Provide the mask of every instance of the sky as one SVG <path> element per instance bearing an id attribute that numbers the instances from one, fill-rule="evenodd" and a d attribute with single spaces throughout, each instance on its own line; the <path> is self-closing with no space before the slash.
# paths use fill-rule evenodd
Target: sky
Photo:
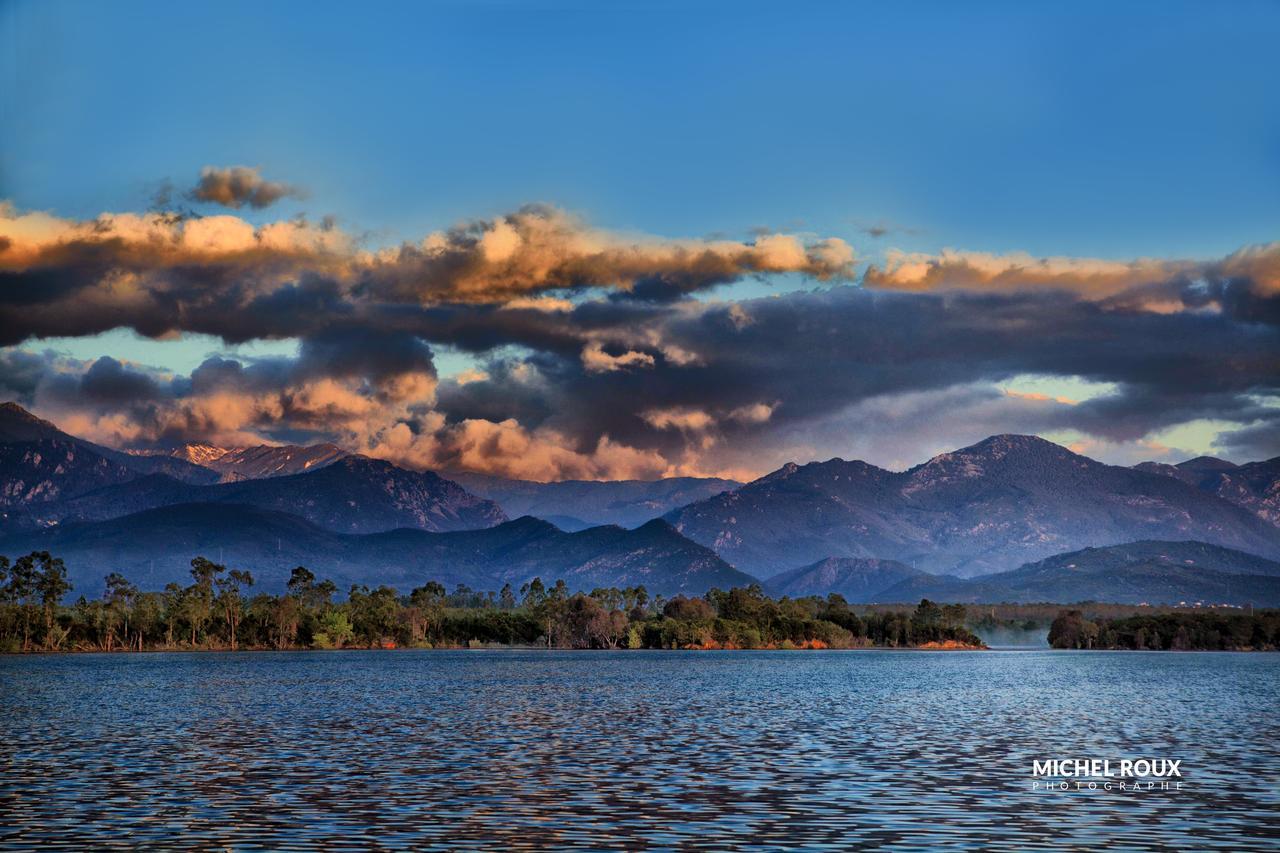
<path id="1" fill-rule="evenodd" d="M 473 469 L 540 480 L 698 475 L 757 476 L 790 461 L 854 457 L 899 469 L 998 432 L 1034 432 L 1116 464 L 1210 453 L 1240 461 L 1280 456 L 1280 108 L 1277 3 L 434 3 L 110 4 L 8 0 L 0 9 L 0 394 L 79 434 L 119 447 L 329 441 L 418 468 Z"/>

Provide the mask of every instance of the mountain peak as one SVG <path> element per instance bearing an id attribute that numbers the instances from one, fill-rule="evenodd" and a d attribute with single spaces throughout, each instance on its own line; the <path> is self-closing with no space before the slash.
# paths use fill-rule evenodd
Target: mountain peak
<path id="1" fill-rule="evenodd" d="M 323 468 L 347 456 L 347 452 L 330 443 L 307 445 L 254 445 L 238 447 L 221 447 L 204 443 L 192 443 L 173 450 L 169 455 L 207 468 L 218 473 L 224 482 L 228 482 L 285 476 Z"/>
<path id="2" fill-rule="evenodd" d="M 998 434 L 966 447 L 938 455 L 908 472 L 914 481 L 907 491 L 912 491 L 921 485 L 939 480 L 960 480 L 981 478 L 998 471 L 1043 465 L 1045 460 L 1072 461 L 1092 465 L 1098 464 L 1055 443 L 1034 435 Z"/>
<path id="3" fill-rule="evenodd" d="M 1177 464 L 1175 467 L 1183 470 L 1206 471 L 1229 470 L 1237 468 L 1237 464 L 1215 457 L 1203 455 Z"/>
<path id="4" fill-rule="evenodd" d="M 847 460 L 837 457 L 822 461 L 816 461 L 804 464 L 789 462 L 754 482 L 763 483 L 782 481 L 799 475 L 805 483 L 815 480 L 832 479 L 839 480 L 843 477 L 847 481 L 859 481 L 869 478 L 874 479 L 887 473 L 885 470 L 861 460 Z"/>
<path id="5" fill-rule="evenodd" d="M 788 462 L 779 468 L 761 478 L 762 481 L 768 481 L 784 479 L 793 475 L 802 467 L 797 462 Z"/>
<path id="6" fill-rule="evenodd" d="M 0 413 L 7 415 L 17 415 L 32 420 L 40 420 L 15 401 L 6 401 L 0 405 Z"/>
<path id="7" fill-rule="evenodd" d="M 13 400 L 0 404 L 0 441 L 9 442 L 22 442 L 56 438 L 69 438 L 54 424 L 38 417 Z"/>
<path id="8" fill-rule="evenodd" d="M 980 453 L 999 457 L 1012 452 L 1027 451 L 1041 451 L 1070 452 L 1067 448 L 1035 435 L 1007 433 L 1009 434 L 997 434 L 953 453 Z"/>
<path id="9" fill-rule="evenodd" d="M 533 516 L 526 515 L 497 525 L 495 529 L 500 529 L 509 533 L 516 533 L 524 535 L 533 534 L 546 534 L 551 533 L 558 534 L 563 533 L 554 524 Z"/>
<path id="10" fill-rule="evenodd" d="M 665 519 L 658 517 L 649 521 L 635 529 L 638 532 L 643 532 L 652 535 L 680 535 L 674 526 Z"/>
<path id="11" fill-rule="evenodd" d="M 867 603 L 881 600 L 880 595 L 884 590 L 910 578 L 925 577 L 924 573 L 906 564 L 897 561 L 868 558 L 827 557 L 813 563 L 772 576 L 765 581 L 765 587 L 775 594 L 797 597 L 838 593 L 852 603 Z"/>
<path id="12" fill-rule="evenodd" d="M 206 465 L 219 459 L 229 453 L 229 449 L 203 443 L 190 443 L 173 450 L 167 455 L 199 465 Z"/>

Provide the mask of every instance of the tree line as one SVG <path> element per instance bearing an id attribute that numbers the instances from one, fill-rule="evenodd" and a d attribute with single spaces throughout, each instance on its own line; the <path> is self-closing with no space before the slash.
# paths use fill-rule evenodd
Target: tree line
<path id="1" fill-rule="evenodd" d="M 1177 611 L 1110 618 L 1089 619 L 1079 609 L 1062 610 L 1050 626 L 1048 641 L 1055 649 L 1185 650 L 1275 650 L 1280 647 L 1280 610 L 1262 610 L 1248 613 L 1217 610 L 1206 612 Z"/>
<path id="2" fill-rule="evenodd" d="M 191 584 L 170 583 L 163 590 L 143 591 L 117 571 L 106 576 L 103 596 L 64 603 L 72 589 L 63 561 L 44 551 L 15 559 L 0 557 L 0 651 L 69 650 L 96 651 L 179 649 L 422 648 L 512 645 L 578 649 L 726 649 L 907 647 L 926 645 L 981 647 L 981 640 L 965 627 L 966 608 L 923 601 L 916 609 L 857 614 L 841 596 L 772 599 L 757 586 L 711 591 L 702 596 L 651 596 L 643 586 L 571 592 L 562 579 L 548 585 L 538 577 L 516 589 L 508 583 L 499 591 L 477 591 L 459 583 L 451 592 L 434 580 L 403 594 L 388 586 L 353 585 L 339 601 L 337 585 L 300 566 L 293 570 L 282 595 L 255 591 L 253 574 L 197 557 L 191 561 Z"/>

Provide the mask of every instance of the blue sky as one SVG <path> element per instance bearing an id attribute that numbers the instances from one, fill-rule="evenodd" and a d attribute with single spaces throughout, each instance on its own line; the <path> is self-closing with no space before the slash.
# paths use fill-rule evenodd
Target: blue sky
<path id="1" fill-rule="evenodd" d="M 934 255 L 944 249 L 1103 259 L 1215 259 L 1280 236 L 1280 58 L 1280 3 L 541 3 L 109 3 L 11 0 L 0 5 L 0 192 L 18 211 L 45 211 L 69 221 L 146 208 L 163 180 L 184 190 L 205 166 L 249 165 L 307 192 L 264 209 L 234 211 L 250 223 L 331 215 L 366 248 L 391 247 L 463 221 L 499 217 L 532 202 L 549 203 L 611 233 L 749 241 L 762 230 L 845 240 L 856 252 L 858 271 L 898 250 Z M 102 355 L 186 375 L 215 350 L 245 360 L 298 354 L 298 337 L 224 348 L 216 337 L 185 327 L 179 340 L 148 341 L 128 329 L 25 341 L 26 353 L 50 347 L 86 361 Z M 1101 370 L 1083 377 L 1027 359 L 1035 369 L 974 378 L 1049 397 L 1122 393 L 1127 384 Z M 689 294 L 697 300 L 736 300 L 830 285 L 791 273 L 745 277 Z M 1178 435 L 1178 449 L 1210 451 L 1223 425 L 1254 422 L 1199 411 L 1152 427 L 1146 436 Z M 809 423 L 774 448 L 781 455 L 845 451 L 827 427 Z M 483 368 L 494 352 L 462 354 L 458 340 L 429 340 L 441 376 Z M 852 447 L 895 463 L 969 435 L 938 434 L 909 447 Z M 1065 441 L 1082 433 L 1070 425 L 1039 429 Z M 1267 406 L 1268 389 L 1244 389 Z"/>
<path id="2" fill-rule="evenodd" d="M 740 235 L 756 225 L 845 235 L 867 253 L 886 245 L 932 250 L 943 246 L 1106 257 L 1218 255 L 1280 233 L 1280 102 L 1275 97 L 1280 6 L 1274 3 L 978 4 L 554 3 L 210 4 L 55 2 L 4 5 L 5 77 L 0 106 L 8 132 L 0 156 L 4 193 L 20 207 L 82 217 L 137 206 L 159 178 L 185 179 L 203 164 L 246 163 L 308 187 L 312 197 L 297 208 L 330 214 L 385 239 L 411 237 L 467 217 L 494 215 L 534 200 L 557 203 L 602 225 L 671 236 Z M 909 230 L 872 241 L 857 228 L 882 222 Z"/>

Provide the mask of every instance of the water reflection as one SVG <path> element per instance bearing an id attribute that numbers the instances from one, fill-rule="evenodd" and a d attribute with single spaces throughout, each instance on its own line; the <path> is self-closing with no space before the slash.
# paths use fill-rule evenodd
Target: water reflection
<path id="1" fill-rule="evenodd" d="M 999 847 L 1262 848 L 1278 830 L 1280 655 L 1064 653 L 746 653 L 349 652 L 0 658 L 0 761 L 0 845 L 71 849 L 183 844 L 240 850 L 363 846 L 400 847 L 802 846 Z M 1031 760 L 1061 756 L 1182 758 L 1187 790 L 1179 794 L 1031 793 Z"/>

